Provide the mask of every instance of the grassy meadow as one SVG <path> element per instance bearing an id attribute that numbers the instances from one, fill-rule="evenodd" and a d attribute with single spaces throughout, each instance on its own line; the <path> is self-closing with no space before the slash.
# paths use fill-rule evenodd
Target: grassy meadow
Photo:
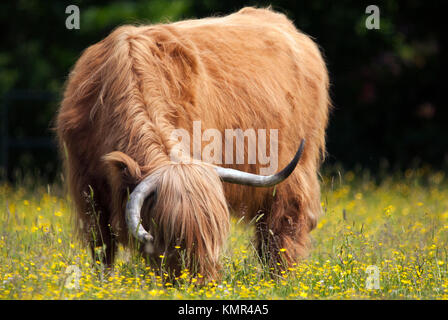
<path id="1" fill-rule="evenodd" d="M 70 222 L 71 205 L 60 188 L 53 186 L 29 187 L 15 187 L 5 184 L 0 185 L 0 299 L 448 299 L 448 251 L 448 178 L 441 172 L 433 172 L 428 169 L 407 170 L 401 175 L 374 180 L 367 171 L 339 173 L 336 169 L 322 176 L 322 203 L 325 213 L 312 233 L 313 249 L 308 257 L 279 276 L 270 277 L 270 269 L 259 263 L 253 244 L 253 225 L 232 217 L 232 231 L 223 257 L 223 276 L 221 281 L 200 285 L 198 279 L 185 270 L 176 282 L 169 282 L 164 274 L 159 275 L 145 265 L 144 260 L 121 248 L 114 272 L 104 272 L 101 265 L 93 263 L 88 251 L 75 240 Z M 379 289 L 369 289 L 365 282 L 374 268 L 368 266 L 375 266 L 379 272 Z"/>

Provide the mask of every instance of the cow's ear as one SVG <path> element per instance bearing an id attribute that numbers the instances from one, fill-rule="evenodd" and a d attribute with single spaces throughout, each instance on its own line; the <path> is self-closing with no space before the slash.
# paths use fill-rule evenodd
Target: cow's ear
<path id="1" fill-rule="evenodd" d="M 114 151 L 103 156 L 102 159 L 106 165 L 108 179 L 111 184 L 124 186 L 136 183 L 141 180 L 141 171 L 139 166 L 136 161 L 124 153 L 119 151 Z"/>

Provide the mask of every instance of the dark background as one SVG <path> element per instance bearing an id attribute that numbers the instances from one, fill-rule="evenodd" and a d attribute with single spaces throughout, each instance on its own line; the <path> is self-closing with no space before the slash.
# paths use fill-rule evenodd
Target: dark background
<path id="1" fill-rule="evenodd" d="M 446 56 L 446 39 L 443 35 L 441 1 L 378 1 L 374 2 L 354 1 L 256 1 L 182 0 L 168 1 L 158 0 L 132 1 L 39 1 L 25 0 L 0 3 L 0 102 L 1 106 L 0 163 L 4 177 L 14 180 L 29 176 L 52 180 L 60 173 L 60 162 L 54 143 L 54 133 L 51 129 L 66 78 L 83 49 L 107 36 L 116 26 L 128 23 L 153 23 L 228 14 L 248 5 L 264 7 L 271 4 L 275 10 L 285 13 L 299 29 L 313 37 L 320 46 L 328 65 L 331 82 L 331 95 L 334 106 L 327 135 L 328 155 L 325 165 L 340 164 L 344 169 L 365 168 L 373 172 L 380 170 L 400 172 L 406 169 L 426 165 L 447 171 L 448 165 L 448 113 L 443 95 L 446 87 L 445 63 L 442 58 Z M 64 10 L 71 3 L 81 8 L 80 30 L 69 30 L 64 26 L 67 15 Z M 380 30 L 369 30 L 365 28 L 366 6 L 374 4 L 380 8 Z"/>

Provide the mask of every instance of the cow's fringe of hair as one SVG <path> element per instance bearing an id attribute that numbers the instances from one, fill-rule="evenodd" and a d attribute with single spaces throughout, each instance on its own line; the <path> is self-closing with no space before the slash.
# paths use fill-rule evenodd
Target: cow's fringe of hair
<path id="1" fill-rule="evenodd" d="M 197 271 L 208 279 L 218 279 L 219 259 L 230 229 L 228 209 L 221 182 L 215 171 L 209 166 L 199 163 L 172 163 L 158 169 L 153 175 L 157 185 L 157 194 L 155 202 L 149 214 L 143 223 L 149 226 L 149 230 L 155 235 L 156 258 L 160 253 L 168 258 L 166 264 L 176 270 L 182 267 Z M 185 266 L 176 265 L 176 260 L 180 251 L 186 251 L 186 256 L 184 262 Z M 174 257 L 174 261 L 170 261 L 170 257 Z"/>

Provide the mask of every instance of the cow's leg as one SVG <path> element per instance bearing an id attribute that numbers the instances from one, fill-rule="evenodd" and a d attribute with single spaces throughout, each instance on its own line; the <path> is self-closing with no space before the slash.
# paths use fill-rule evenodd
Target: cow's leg
<path id="1" fill-rule="evenodd" d="M 309 194 L 305 195 L 297 190 L 292 183 L 285 182 L 285 184 L 278 187 L 271 206 L 257 223 L 257 239 L 258 251 L 261 258 L 268 262 L 269 266 L 277 270 L 280 270 L 291 265 L 307 254 L 309 247 L 309 232 L 314 228 L 315 222 L 313 215 L 318 214 L 320 210 L 320 205 L 319 192 L 314 191 L 313 198 Z"/>
<path id="2" fill-rule="evenodd" d="M 286 266 L 290 266 L 300 258 L 306 255 L 308 248 L 308 229 L 304 220 L 298 213 L 297 205 L 293 202 L 288 204 L 286 202 L 282 208 L 275 207 L 276 213 L 272 214 L 276 216 L 275 220 L 268 214 L 260 219 L 257 224 L 257 236 L 258 252 L 263 261 L 268 263 L 270 267 L 277 269 L 281 269 Z"/>
<path id="3" fill-rule="evenodd" d="M 111 200 L 102 198 L 101 195 L 109 195 L 108 191 L 102 190 L 107 187 L 103 185 L 80 177 L 74 177 L 73 189 L 71 193 L 75 201 L 77 216 L 77 228 L 83 238 L 89 245 L 93 260 L 98 261 L 109 268 L 113 263 L 117 248 L 116 238 L 113 234 L 110 224 L 110 211 L 108 205 Z"/>
<path id="4" fill-rule="evenodd" d="M 112 266 L 117 250 L 117 241 L 112 231 L 109 217 L 110 213 L 108 206 L 104 203 L 104 199 L 99 198 L 98 196 L 94 196 L 93 203 L 90 203 L 90 211 L 91 217 L 89 234 L 90 232 L 90 247 L 92 255 L 95 261 L 98 261 L 108 268 Z"/>
<path id="5" fill-rule="evenodd" d="M 117 250 L 117 242 L 115 238 L 110 229 L 108 222 L 103 221 L 102 215 L 100 215 L 98 225 L 90 228 L 90 239 L 89 243 L 92 256 L 94 261 L 98 261 L 106 267 L 109 268 L 111 267 L 114 261 Z"/>

